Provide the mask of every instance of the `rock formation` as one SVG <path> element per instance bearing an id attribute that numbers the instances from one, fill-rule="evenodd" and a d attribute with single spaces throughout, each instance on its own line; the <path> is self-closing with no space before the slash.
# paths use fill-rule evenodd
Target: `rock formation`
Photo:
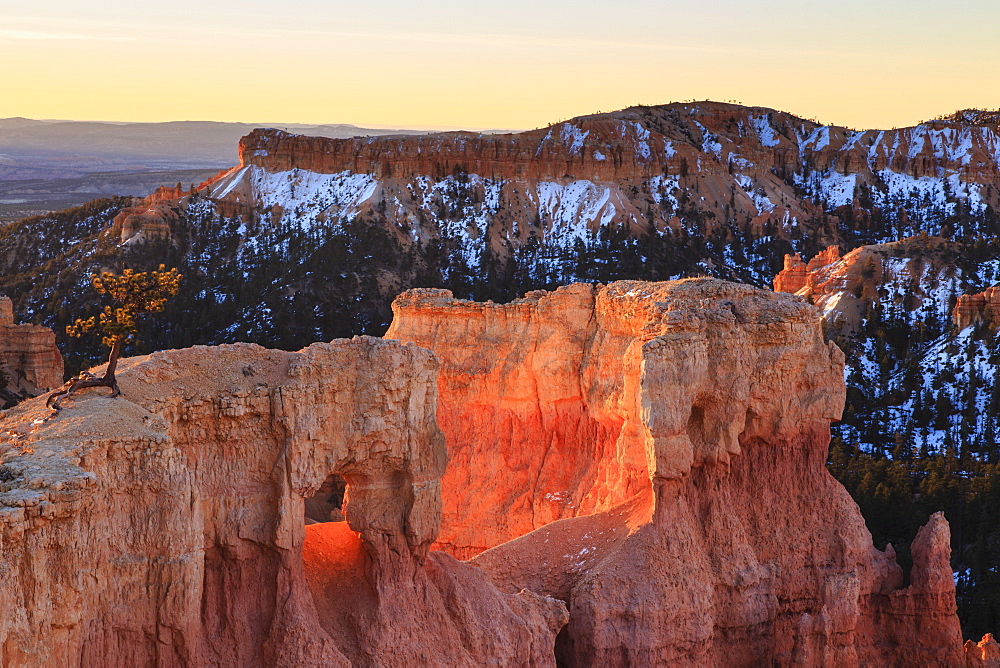
<path id="1" fill-rule="evenodd" d="M 934 515 L 912 544 L 913 566 L 908 585 L 891 549 L 877 550 L 854 502 L 824 468 L 831 425 L 844 407 L 843 355 L 823 337 L 818 310 L 800 299 L 709 278 L 662 283 L 620 282 L 605 286 L 574 285 L 501 305 L 455 301 L 446 290 L 414 290 L 399 296 L 390 341 L 362 337 L 285 352 L 241 344 L 168 351 L 120 362 L 118 374 L 124 398 L 88 390 L 54 416 L 38 398 L 0 416 L 0 665 L 208 665 L 469 666 L 792 665 L 989 665 L 993 644 L 961 645 L 949 557 L 949 524 Z"/>
<path id="2" fill-rule="evenodd" d="M 63 361 L 55 341 L 55 336 L 51 329 L 31 324 L 15 324 L 12 302 L 7 296 L 0 296 L 0 368 L 6 379 L 6 384 L 0 383 L 0 392 L 7 401 L 40 394 L 63 384 Z"/>
<path id="3" fill-rule="evenodd" d="M 501 594 L 477 569 L 427 549 L 436 537 L 440 515 L 439 478 L 445 466 L 445 444 L 435 421 L 437 361 L 425 350 L 362 337 L 314 345 L 295 354 L 245 344 L 171 351 L 121 361 L 117 375 L 126 397 L 113 400 L 90 390 L 52 418 L 40 399 L 23 403 L 3 417 L 0 433 L 0 666 L 98 665 L 227 666 L 314 665 L 362 666 L 477 665 L 486 656 L 503 665 L 553 666 L 554 637 L 567 620 L 563 603 L 532 593 Z M 347 481 L 347 523 L 305 524 L 304 503 L 333 474 Z"/>
<path id="4" fill-rule="evenodd" d="M 579 117 L 546 128 L 513 134 L 448 133 L 339 139 L 300 136 L 273 129 L 257 129 L 240 141 L 240 165 L 198 187 L 221 216 L 260 214 L 274 223 L 287 218 L 308 225 L 365 216 L 377 219 L 404 243 L 456 237 L 477 256 L 486 248 L 501 258 L 532 238 L 549 245 L 572 249 L 575 238 L 594 241 L 603 227 L 638 235 L 654 230 L 691 231 L 692 225 L 707 237 L 737 229 L 751 237 L 807 238 L 826 244 L 840 243 L 838 228 L 869 229 L 873 212 L 900 222 L 900 230 L 914 220 L 936 221 L 959 201 L 972 216 L 1000 206 L 1000 132 L 988 115 L 968 115 L 890 131 L 859 131 L 823 125 L 771 109 L 710 102 L 641 107 Z M 149 198 L 150 216 L 133 217 L 126 233 L 148 224 L 157 233 L 155 198 Z M 175 190 L 175 200 L 186 206 L 189 195 Z"/>
<path id="5" fill-rule="evenodd" d="M 993 286 L 980 293 L 959 296 L 953 312 L 953 321 L 960 330 L 979 323 L 984 323 L 994 329 L 1000 328 L 1000 286 Z"/>
<path id="6" fill-rule="evenodd" d="M 178 204 L 166 199 L 161 190 L 146 198 L 137 198 L 134 205 L 124 209 L 113 219 L 113 228 L 120 231 L 120 239 L 122 243 L 134 243 L 147 240 L 170 238 L 172 225 L 179 220 Z M 177 189 L 166 189 L 168 195 Z"/>
<path id="7" fill-rule="evenodd" d="M 802 297 L 822 310 L 828 331 L 832 335 L 855 333 L 880 292 L 891 292 L 908 312 L 924 301 L 947 314 L 957 272 L 954 267 L 954 244 L 939 237 L 917 236 L 894 242 L 857 247 L 841 258 L 838 247 L 830 247 L 804 263 L 798 254 L 785 256 L 784 269 L 773 278 L 774 291 L 791 293 Z M 956 308 L 955 317 L 972 318 L 984 308 L 983 296 L 971 296 L 961 311 Z"/>
<path id="8" fill-rule="evenodd" d="M 507 305 L 471 303 L 452 299 L 447 290 L 410 290 L 394 302 L 394 322 L 385 336 L 412 342 L 435 351 L 444 363 L 439 381 L 439 421 L 451 444 L 445 484 L 452 492 L 444 496 L 444 523 L 437 547 L 465 559 L 554 520 L 611 509 L 648 487 L 649 476 L 636 383 L 641 358 L 634 339 L 645 322 L 637 315 L 617 317 L 613 310 L 602 324 L 595 322 L 595 296 L 590 286 L 572 285 L 550 294 L 536 293 Z"/>
<path id="9" fill-rule="evenodd" d="M 776 275 L 773 282 L 775 291 L 801 295 L 808 299 L 812 298 L 813 293 L 829 279 L 824 276 L 823 280 L 819 271 L 841 260 L 838 246 L 831 246 L 811 258 L 808 264 L 804 263 L 798 253 L 784 256 L 784 269 Z"/>
<path id="10" fill-rule="evenodd" d="M 565 665 L 958 665 L 964 662 L 948 556 L 948 524 L 936 515 L 914 543 L 911 583 L 906 587 L 892 548 L 876 550 L 855 503 L 825 469 L 831 422 L 839 417 L 844 401 L 843 354 L 824 339 L 817 310 L 799 299 L 703 278 L 666 283 L 617 282 L 606 287 L 572 286 L 500 306 L 453 300 L 446 291 L 411 290 L 398 298 L 389 336 L 430 348 L 441 358 L 439 419 L 449 443 L 450 467 L 442 480 L 443 522 L 439 546 L 462 556 L 500 542 L 471 560 L 509 594 L 525 589 L 567 601 L 571 619 L 557 641 L 556 654 Z"/>
<path id="11" fill-rule="evenodd" d="M 966 665 L 969 668 L 997 668 L 1000 664 L 1000 647 L 994 638 L 993 634 L 986 634 L 979 643 L 970 640 L 965 643 L 966 659 Z"/>

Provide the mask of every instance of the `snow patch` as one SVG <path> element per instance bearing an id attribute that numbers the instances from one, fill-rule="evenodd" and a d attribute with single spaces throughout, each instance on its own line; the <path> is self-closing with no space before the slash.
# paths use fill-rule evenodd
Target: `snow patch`
<path id="1" fill-rule="evenodd" d="M 772 147 L 777 146 L 780 142 L 773 127 L 770 123 L 770 119 L 768 115 L 763 115 L 759 116 L 750 116 L 750 122 L 761 144 L 766 147 Z"/>

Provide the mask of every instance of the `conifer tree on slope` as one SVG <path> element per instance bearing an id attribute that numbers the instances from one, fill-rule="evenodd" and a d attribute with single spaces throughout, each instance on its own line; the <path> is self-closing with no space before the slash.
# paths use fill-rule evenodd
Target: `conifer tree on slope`
<path id="1" fill-rule="evenodd" d="M 125 344 L 137 334 L 139 319 L 148 314 L 162 312 L 169 298 L 178 294 L 181 276 L 175 267 L 167 271 L 164 264 L 156 270 L 140 273 L 126 268 L 120 276 L 107 271 L 92 275 L 92 284 L 99 294 L 109 296 L 114 305 L 106 305 L 100 315 L 77 320 L 66 328 L 67 334 L 76 338 L 92 332 L 101 334 L 103 343 L 110 348 L 108 362 L 103 376 L 99 377 L 85 371 L 72 379 L 48 397 L 47 405 L 57 411 L 61 409 L 61 401 L 79 390 L 91 387 L 109 387 L 112 391 L 111 398 L 121 394 L 115 375 L 118 360 Z"/>

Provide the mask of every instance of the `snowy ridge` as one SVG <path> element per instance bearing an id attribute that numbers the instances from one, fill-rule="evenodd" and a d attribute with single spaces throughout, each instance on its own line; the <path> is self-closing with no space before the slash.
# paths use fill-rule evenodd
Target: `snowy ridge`
<path id="1" fill-rule="evenodd" d="M 966 183 L 955 173 L 948 173 L 940 178 L 926 177 L 916 177 L 884 168 L 877 173 L 886 187 L 885 191 L 873 191 L 872 196 L 876 206 L 883 207 L 902 206 L 913 209 L 923 209 L 950 215 L 954 213 L 959 201 L 964 201 L 975 215 L 981 213 L 986 209 L 986 204 L 980 195 L 980 185 Z"/>
<path id="2" fill-rule="evenodd" d="M 768 116 L 762 115 L 759 116 L 755 115 L 750 118 L 751 124 L 761 144 L 766 147 L 773 147 L 779 145 L 780 142 Z"/>
<path id="3" fill-rule="evenodd" d="M 587 137 L 590 133 L 571 123 L 564 123 L 560 135 L 561 140 L 567 147 L 571 154 L 578 154 L 581 150 Z"/>
<path id="4" fill-rule="evenodd" d="M 590 237 L 589 226 L 598 221 L 598 225 L 606 225 L 615 218 L 616 208 L 611 201 L 611 190 L 606 187 L 600 187 L 587 180 L 580 180 L 564 184 L 545 182 L 538 183 L 536 192 L 539 210 L 543 224 L 547 230 L 547 240 L 558 245 L 568 244 L 578 238 L 585 241 Z"/>
<path id="5" fill-rule="evenodd" d="M 759 187 L 755 187 L 753 180 L 748 176 L 741 174 L 737 174 L 733 177 L 747 195 L 753 200 L 759 214 L 764 214 L 769 213 L 775 209 L 775 205 L 767 196 L 763 189 Z"/>
<path id="6" fill-rule="evenodd" d="M 701 147 L 702 152 L 714 155 L 717 160 L 721 159 L 721 155 L 723 147 L 717 136 L 711 132 L 701 123 L 695 120 L 694 123 L 702 133 L 703 137 Z"/>
<path id="7" fill-rule="evenodd" d="M 336 174 L 324 174 L 298 169 L 282 172 L 269 172 L 259 167 L 249 166 L 241 176 L 249 183 L 256 205 L 266 208 L 279 207 L 290 214 L 302 229 L 309 229 L 317 224 L 321 216 L 331 216 L 351 221 L 358 213 L 360 206 L 375 194 L 378 182 L 373 176 L 366 174 L 357 174 L 346 171 Z"/>

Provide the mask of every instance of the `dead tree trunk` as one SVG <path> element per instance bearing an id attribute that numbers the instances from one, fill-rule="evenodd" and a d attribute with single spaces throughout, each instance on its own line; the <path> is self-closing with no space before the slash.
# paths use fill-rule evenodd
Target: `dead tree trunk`
<path id="1" fill-rule="evenodd" d="M 61 404 L 62 400 L 85 388 L 96 387 L 109 387 L 112 391 L 110 398 L 118 397 L 121 393 L 115 374 L 118 360 L 122 351 L 125 337 L 116 337 L 113 343 L 104 375 L 102 377 L 98 377 L 86 371 L 71 379 L 61 388 L 51 393 L 46 402 L 47 406 L 56 411 L 61 410 Z"/>

